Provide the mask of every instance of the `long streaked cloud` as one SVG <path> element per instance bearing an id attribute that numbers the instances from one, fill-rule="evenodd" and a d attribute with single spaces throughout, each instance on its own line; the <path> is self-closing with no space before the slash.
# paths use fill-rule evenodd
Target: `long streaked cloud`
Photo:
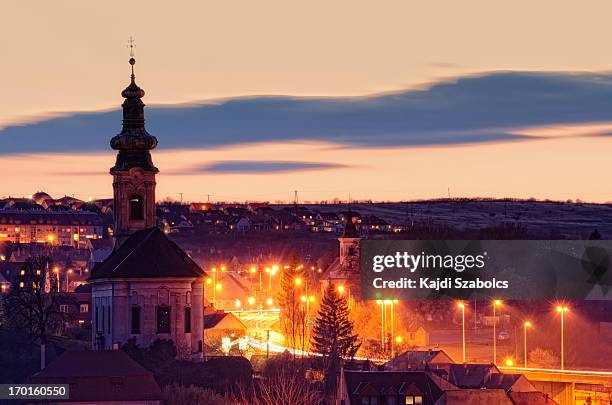
<path id="1" fill-rule="evenodd" d="M 229 161 L 219 161 L 173 171 L 166 172 L 170 175 L 187 175 L 210 174 L 262 174 L 281 173 L 316 170 L 326 170 L 344 168 L 349 166 L 334 163 L 293 161 L 267 161 L 245 160 L 231 160 Z"/>
<path id="2" fill-rule="evenodd" d="M 175 106 L 155 106 L 147 108 L 147 128 L 160 139 L 160 149 L 204 148 L 246 143 L 298 141 L 324 141 L 356 147 L 455 145 L 531 139 L 520 129 L 531 127 L 568 124 L 575 125 L 592 122 L 612 121 L 612 76 L 607 74 L 575 73 L 502 72 L 463 78 L 433 85 L 425 90 L 414 90 L 365 97 L 307 98 L 268 96 L 231 99 L 212 103 Z M 0 130 L 0 154 L 47 152 L 87 152 L 108 150 L 109 139 L 119 131 L 121 119 L 119 110 L 91 113 L 80 113 L 29 124 L 10 126 Z M 147 84 L 141 83 L 146 90 Z"/>

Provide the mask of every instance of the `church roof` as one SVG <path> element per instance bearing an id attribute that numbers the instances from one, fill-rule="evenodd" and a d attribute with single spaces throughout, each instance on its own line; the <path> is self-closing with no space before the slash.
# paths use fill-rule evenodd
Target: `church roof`
<path id="1" fill-rule="evenodd" d="M 93 280 L 105 278 L 146 278 L 169 277 L 190 278 L 203 276 L 204 272 L 177 244 L 169 240 L 165 234 L 157 227 L 140 230 L 134 233 L 116 250 L 106 259 L 95 266 L 88 280 Z"/>

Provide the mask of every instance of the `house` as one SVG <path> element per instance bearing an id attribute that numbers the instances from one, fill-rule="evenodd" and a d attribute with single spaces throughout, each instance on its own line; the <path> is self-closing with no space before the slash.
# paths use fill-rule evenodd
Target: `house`
<path id="1" fill-rule="evenodd" d="M 409 404 L 432 405 L 448 390 L 453 390 L 457 388 L 436 375 L 423 371 L 403 371 L 399 372 L 389 371 L 351 371 L 342 369 L 336 396 L 336 404 L 355 405 L 390 405 Z"/>
<path id="2" fill-rule="evenodd" d="M 455 362 L 442 350 L 408 350 L 384 364 L 385 370 L 393 370 L 397 371 L 406 370 L 423 370 L 426 365 L 430 368 L 435 368 L 436 365 L 447 365 Z"/>
<path id="3" fill-rule="evenodd" d="M 449 390 L 443 393 L 439 400 L 434 403 L 434 405 L 528 405 L 560 405 L 541 392 L 507 392 L 502 389 L 462 389 L 460 390 Z"/>
<path id="4" fill-rule="evenodd" d="M 69 314 L 63 328 L 86 327 L 91 326 L 91 286 L 87 285 L 83 285 L 76 288 L 75 292 L 66 293 L 68 298 L 65 304 L 60 305 L 60 311 Z"/>
<path id="5" fill-rule="evenodd" d="M 410 323 L 405 329 L 402 344 L 410 346 L 425 347 L 429 345 L 429 332 L 422 326 L 416 323 Z"/>
<path id="6" fill-rule="evenodd" d="M 514 405 L 511 399 L 504 390 L 498 389 L 485 390 L 479 389 L 463 389 L 459 390 L 449 390 L 443 393 L 442 396 L 432 405 L 510 405 Z"/>
<path id="7" fill-rule="evenodd" d="M 138 405 L 162 405 L 161 391 L 152 374 L 133 360 L 124 351 L 67 351 L 41 371 L 32 377 L 31 382 L 35 384 L 67 384 L 69 391 L 69 400 L 64 401 L 60 400 L 52 402 L 56 404 L 66 403 L 75 404 L 115 404 Z"/>
<path id="8" fill-rule="evenodd" d="M 223 337 L 233 339 L 245 336 L 247 331 L 246 326 L 232 313 L 221 311 L 212 311 L 204 314 L 204 319 L 203 323 L 204 327 L 204 341 L 207 346 L 212 347 L 221 347 Z"/>
<path id="9" fill-rule="evenodd" d="M 559 405 L 556 401 L 552 400 L 549 396 L 541 392 L 537 391 L 535 392 L 509 392 L 508 395 L 511 399 L 514 405 Z"/>
<path id="10" fill-rule="evenodd" d="M 220 289 L 214 290 L 212 284 L 206 284 L 204 292 L 206 297 L 213 302 L 215 309 L 235 310 L 247 305 L 248 299 L 253 293 L 253 286 L 250 280 L 230 271 L 222 271 L 217 273 L 216 280 L 216 284 L 220 285 Z M 239 303 L 237 309 L 237 301 Z"/>

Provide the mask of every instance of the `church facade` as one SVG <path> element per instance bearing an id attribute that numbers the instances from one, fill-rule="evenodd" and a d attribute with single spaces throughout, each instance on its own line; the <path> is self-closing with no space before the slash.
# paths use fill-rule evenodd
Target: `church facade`
<path id="1" fill-rule="evenodd" d="M 156 226 L 155 199 L 156 176 L 158 169 L 153 165 L 151 152 L 157 145 L 157 139 L 146 131 L 144 123 L 144 104 L 141 100 L 145 93 L 135 82 L 134 68 L 135 60 L 131 57 L 132 72 L 130 85 L 123 91 L 123 125 L 121 133 L 111 139 L 110 144 L 117 153 L 115 165 L 109 170 L 113 180 L 114 202 L 114 252 L 105 260 L 95 266 L 88 281 L 92 287 L 92 347 L 99 350 L 118 348 L 132 338 L 141 346 L 147 346 L 157 339 L 169 339 L 174 342 L 180 354 L 189 357 L 201 357 L 203 349 L 203 292 L 204 272 L 180 247 L 173 242 Z"/>

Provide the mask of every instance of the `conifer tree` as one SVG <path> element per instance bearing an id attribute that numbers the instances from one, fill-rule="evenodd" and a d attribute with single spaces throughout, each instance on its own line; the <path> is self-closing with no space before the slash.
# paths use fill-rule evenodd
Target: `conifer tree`
<path id="1" fill-rule="evenodd" d="M 335 389 L 337 377 L 342 359 L 354 357 L 360 345 L 357 342 L 358 336 L 353 333 L 353 324 L 350 320 L 348 303 L 346 299 L 338 293 L 334 285 L 329 283 L 324 294 L 313 329 L 312 342 L 312 349 L 316 352 L 322 354 L 325 360 L 326 373 L 326 392 L 333 392 Z"/>

